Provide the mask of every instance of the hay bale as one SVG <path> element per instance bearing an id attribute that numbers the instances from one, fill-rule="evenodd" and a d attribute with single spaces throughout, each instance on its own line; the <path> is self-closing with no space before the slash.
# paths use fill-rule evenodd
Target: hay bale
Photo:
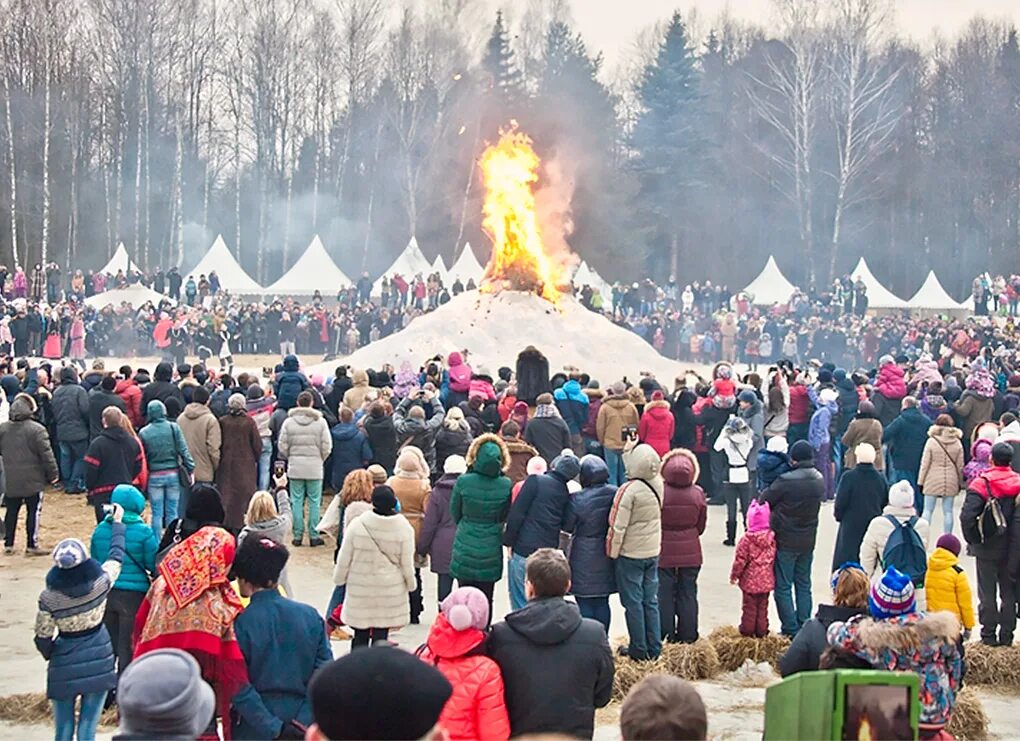
<path id="1" fill-rule="evenodd" d="M 986 738 L 989 722 L 977 693 L 970 687 L 965 687 L 956 697 L 956 703 L 946 730 L 956 739 L 963 741 L 982 739 Z"/>
<path id="2" fill-rule="evenodd" d="M 23 693 L 0 697 L 0 720 L 22 725 L 52 723 L 52 713 L 50 703 L 44 693 Z"/>
<path id="3" fill-rule="evenodd" d="M 965 643 L 966 682 L 974 684 L 984 684 L 1020 690 L 1020 646 L 1002 647 L 991 647 L 978 642 Z"/>
<path id="4" fill-rule="evenodd" d="M 721 672 L 718 654 L 714 646 L 707 640 L 703 638 L 692 644 L 674 643 L 665 643 L 662 649 L 661 660 L 664 670 L 670 674 L 689 681 L 694 681 L 714 678 Z"/>
<path id="5" fill-rule="evenodd" d="M 736 627 L 724 626 L 713 630 L 707 638 L 715 648 L 719 658 L 722 671 L 729 672 L 736 671 L 749 659 L 755 664 L 766 662 L 777 669 L 779 659 L 790 646 L 790 638 L 771 633 L 763 638 L 752 638 L 741 636 Z"/>
<path id="6" fill-rule="evenodd" d="M 617 655 L 615 659 L 615 669 L 612 699 L 618 701 L 622 701 L 632 687 L 642 680 L 647 675 L 657 673 L 663 673 L 665 669 L 661 657 L 654 661 L 638 661 Z"/>

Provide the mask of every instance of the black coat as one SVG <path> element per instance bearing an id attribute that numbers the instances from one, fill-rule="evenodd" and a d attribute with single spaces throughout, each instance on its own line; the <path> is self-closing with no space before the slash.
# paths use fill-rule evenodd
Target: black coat
<path id="1" fill-rule="evenodd" d="M 363 428 L 368 438 L 373 454 L 371 463 L 381 465 L 390 475 L 394 471 L 397 455 L 397 444 L 395 427 L 391 416 L 385 415 L 377 418 L 369 414 L 363 418 Z"/>
<path id="2" fill-rule="evenodd" d="M 147 414 L 148 403 L 153 400 L 158 400 L 164 403 L 167 410 L 166 418 L 174 422 L 185 406 L 185 400 L 181 389 L 170 381 L 154 380 L 145 386 L 142 395 L 141 407 L 143 414 Z"/>
<path id="3" fill-rule="evenodd" d="M 487 645 L 488 654 L 500 666 L 512 737 L 533 734 L 558 734 L 578 738 L 592 738 L 595 710 L 608 704 L 611 697 L 614 672 L 613 660 L 605 631 L 598 621 L 582 618 L 576 605 L 559 598 L 532 601 L 522 609 L 507 615 L 505 621 L 493 626 Z"/>
<path id="4" fill-rule="evenodd" d="M 761 500 L 768 503 L 771 508 L 771 529 L 775 532 L 777 550 L 790 551 L 796 553 L 808 553 L 814 550 L 819 520 L 819 509 L 825 493 L 825 484 L 821 474 L 816 470 L 811 462 L 806 462 L 791 471 L 780 476 L 761 496 Z"/>
<path id="5" fill-rule="evenodd" d="M 674 433 L 672 441 L 673 448 L 684 448 L 692 451 L 696 443 L 696 425 L 695 416 L 692 408 L 697 399 L 696 395 L 690 390 L 685 389 L 677 393 L 672 404 L 672 411 L 674 419 Z"/>
<path id="6" fill-rule="evenodd" d="M 110 502 L 110 493 L 118 484 L 131 484 L 141 471 L 143 453 L 140 444 L 125 429 L 118 427 L 104 429 L 90 444 L 85 456 L 85 482 L 90 504 L 106 503 Z"/>
<path id="7" fill-rule="evenodd" d="M 575 494 L 570 501 L 563 530 L 573 534 L 570 549 L 570 560 L 572 583 L 571 594 L 582 597 L 597 597 L 617 593 L 614 562 L 607 556 L 605 545 L 609 525 L 608 520 L 617 489 L 608 483 L 609 472 L 605 463 L 594 455 L 584 460 L 580 477 L 583 490 Z"/>
<path id="8" fill-rule="evenodd" d="M 960 514 L 960 522 L 963 537 L 967 544 L 968 554 L 982 560 L 998 561 L 1005 558 L 1009 559 L 1011 569 L 1015 572 L 1020 560 L 1020 523 L 1013 521 L 1016 513 L 1015 498 L 1010 496 L 998 498 L 1002 513 L 1009 526 L 1007 532 L 984 543 L 980 542 L 977 525 L 977 519 L 983 512 L 986 502 L 985 497 L 968 489 Z"/>
<path id="9" fill-rule="evenodd" d="M 543 393 L 552 393 L 550 379 L 548 359 L 539 351 L 531 346 L 522 351 L 518 356 L 516 366 L 517 398 L 531 406 L 535 405 L 537 397 Z"/>
<path id="10" fill-rule="evenodd" d="M 833 571 L 847 561 L 858 562 L 860 547 L 868 527 L 873 518 L 880 516 L 888 501 L 888 484 L 884 475 L 876 469 L 874 465 L 859 463 L 855 468 L 845 471 L 839 482 L 834 505 L 834 517 L 840 524 L 836 540 L 832 565 Z"/>
<path id="11" fill-rule="evenodd" d="M 820 656 L 828 646 L 826 635 L 829 626 L 835 622 L 844 622 L 857 615 L 867 614 L 867 608 L 854 608 L 820 604 L 815 617 L 806 622 L 796 636 L 784 655 L 779 659 L 779 669 L 781 676 L 786 677 L 801 672 L 818 670 Z"/>
<path id="12" fill-rule="evenodd" d="M 559 534 L 563 530 L 570 498 L 566 481 L 558 472 L 550 471 L 545 474 L 528 477 L 511 506 L 507 519 L 503 542 L 516 554 L 527 557 L 540 548 L 548 547 L 555 548 L 559 545 Z"/>
<path id="13" fill-rule="evenodd" d="M 444 425 L 436 434 L 435 443 L 436 466 L 438 471 L 442 472 L 444 464 L 448 457 L 452 455 L 466 456 L 469 447 L 472 439 L 471 431 L 461 428 L 453 431 Z"/>
<path id="14" fill-rule="evenodd" d="M 563 450 L 571 447 L 571 438 L 569 430 L 564 420 L 557 416 L 551 417 L 535 417 L 528 421 L 523 440 L 537 449 L 538 453 L 550 464 Z"/>
<path id="15" fill-rule="evenodd" d="M 126 407 L 124 402 L 116 393 L 104 390 L 99 386 L 88 393 L 89 440 L 94 440 L 103 430 L 102 416 L 103 410 L 110 406 L 114 406 L 126 413 Z"/>

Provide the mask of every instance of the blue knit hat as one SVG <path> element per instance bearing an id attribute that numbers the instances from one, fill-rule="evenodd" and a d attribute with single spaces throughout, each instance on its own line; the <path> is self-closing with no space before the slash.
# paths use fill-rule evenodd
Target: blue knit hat
<path id="1" fill-rule="evenodd" d="M 59 542 L 52 552 L 52 558 L 57 568 L 62 569 L 70 569 L 80 565 L 89 559 L 89 555 L 83 542 L 75 538 L 68 538 Z"/>
<path id="2" fill-rule="evenodd" d="M 889 567 L 879 580 L 872 583 L 869 599 L 869 606 L 872 617 L 882 619 L 912 613 L 916 610 L 915 589 L 910 577 L 893 567 Z"/>

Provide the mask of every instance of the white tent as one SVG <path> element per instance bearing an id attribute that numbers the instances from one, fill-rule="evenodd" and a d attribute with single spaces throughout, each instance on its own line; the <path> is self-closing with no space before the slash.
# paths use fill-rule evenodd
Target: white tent
<path id="1" fill-rule="evenodd" d="M 607 299 L 611 299 L 612 293 L 612 286 L 606 281 L 593 269 L 588 264 L 582 260 L 574 274 L 573 283 L 579 288 L 586 285 L 590 286 L 601 294 Z"/>
<path id="2" fill-rule="evenodd" d="M 311 295 L 318 289 L 325 295 L 335 295 L 340 288 L 350 286 L 353 282 L 335 263 L 325 249 L 318 235 L 316 235 L 300 258 L 295 262 L 287 272 L 264 291 L 269 294 L 296 295 Z"/>
<path id="3" fill-rule="evenodd" d="M 908 303 L 910 309 L 937 311 L 960 311 L 966 309 L 966 305 L 955 301 L 944 288 L 933 271 L 929 272 L 924 282 Z M 971 300 L 971 309 L 973 305 Z"/>
<path id="4" fill-rule="evenodd" d="M 132 270 L 136 271 L 140 271 L 137 265 L 131 260 L 123 242 L 120 242 L 110 260 L 99 272 L 114 275 L 123 270 L 125 274 Z"/>
<path id="5" fill-rule="evenodd" d="M 431 265 L 429 272 L 432 273 L 438 273 L 441 279 L 446 282 L 450 271 L 447 268 L 444 261 L 440 253 L 436 258 Z"/>
<path id="6" fill-rule="evenodd" d="M 261 294 L 265 291 L 257 282 L 248 275 L 230 252 L 221 235 L 218 235 L 210 249 L 194 268 L 186 272 L 182 270 L 182 277 L 186 280 L 188 276 L 194 276 L 197 282 L 199 275 L 207 275 L 215 270 L 220 281 L 221 288 L 233 294 Z"/>
<path id="7" fill-rule="evenodd" d="M 742 290 L 752 296 L 754 304 L 769 306 L 788 303 L 797 289 L 783 274 L 777 264 L 774 257 L 770 256 L 765 266 L 759 275 Z"/>
<path id="8" fill-rule="evenodd" d="M 97 294 L 85 299 L 85 304 L 94 308 L 99 308 L 109 305 L 118 306 L 125 302 L 129 303 L 133 308 L 137 309 L 146 302 L 151 301 L 157 307 L 161 301 L 167 301 L 171 303 L 176 303 L 169 297 L 159 293 L 141 284 L 135 284 L 125 288 L 112 290 Z"/>
<path id="9" fill-rule="evenodd" d="M 478 260 L 473 251 L 469 243 L 465 243 L 460 255 L 449 272 L 450 279 L 459 279 L 465 286 L 469 280 L 473 280 L 476 285 L 480 284 L 485 273 L 485 268 Z"/>
<path id="10" fill-rule="evenodd" d="M 901 309 L 908 308 L 908 302 L 901 299 L 882 285 L 872 273 L 864 258 L 861 257 L 856 267 L 851 273 L 851 278 L 855 282 L 859 279 L 863 282 L 867 290 L 868 304 L 869 309 Z"/>
<path id="11" fill-rule="evenodd" d="M 373 293 L 379 295 L 383 278 L 391 278 L 395 274 L 399 274 L 410 283 L 418 273 L 424 278 L 433 271 L 433 267 L 421 251 L 415 237 L 412 237 L 405 249 L 392 264 L 377 280 L 373 286 Z"/>

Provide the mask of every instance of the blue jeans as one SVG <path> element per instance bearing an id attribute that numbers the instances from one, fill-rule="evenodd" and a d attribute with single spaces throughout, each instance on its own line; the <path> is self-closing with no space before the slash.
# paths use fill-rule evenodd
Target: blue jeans
<path id="1" fill-rule="evenodd" d="M 88 446 L 88 440 L 59 442 L 60 468 L 63 479 L 64 491 L 70 493 L 85 491 L 84 476 L 84 456 Z"/>
<path id="2" fill-rule="evenodd" d="M 596 620 L 602 624 L 608 634 L 610 625 L 611 613 L 608 596 L 602 596 L 600 597 L 575 597 L 580 612 L 582 617 L 589 618 Z"/>
<path id="3" fill-rule="evenodd" d="M 166 526 L 178 517 L 178 506 L 181 490 L 177 468 L 168 470 L 151 472 L 149 476 L 147 489 L 152 513 L 152 528 L 158 540 L 161 536 Z"/>
<path id="4" fill-rule="evenodd" d="M 903 469 L 892 469 L 890 484 L 905 481 L 910 483 L 914 492 L 914 505 L 916 513 L 922 513 L 924 506 L 924 498 L 918 487 L 917 480 L 917 476 L 914 472 Z"/>
<path id="5" fill-rule="evenodd" d="M 953 533 L 954 505 L 954 497 L 941 497 L 943 516 L 943 533 Z M 922 517 L 931 525 L 938 497 L 930 496 L 925 495 L 924 498 L 924 504 Z"/>
<path id="6" fill-rule="evenodd" d="M 604 448 L 605 460 L 609 470 L 609 483 L 614 486 L 621 486 L 626 480 L 626 476 L 625 467 L 623 463 L 622 452 L 608 448 Z"/>
<path id="7" fill-rule="evenodd" d="M 775 585 L 774 597 L 781 624 L 782 635 L 793 637 L 811 617 L 812 605 L 811 572 L 813 552 L 800 553 L 778 549 L 774 565 Z M 794 592 L 796 597 L 796 609 L 794 605 Z"/>
<path id="8" fill-rule="evenodd" d="M 320 518 L 320 508 L 323 484 L 322 479 L 293 479 L 288 480 L 293 519 L 293 532 L 294 540 L 301 540 L 305 530 L 305 512 L 304 505 L 306 498 L 308 502 L 308 512 L 307 521 L 310 538 L 316 538 L 319 534 L 313 529 L 318 525 Z"/>
<path id="9" fill-rule="evenodd" d="M 655 659 L 661 654 L 660 617 L 658 603 L 658 557 L 639 559 L 620 557 L 616 560 L 615 569 L 620 600 L 625 610 L 625 616 L 629 638 L 628 656 L 638 659 Z"/>
<path id="10" fill-rule="evenodd" d="M 526 557 L 513 552 L 508 562 L 507 575 L 509 595 L 512 611 L 519 610 L 526 606 L 527 602 L 524 585 L 526 569 Z"/>
<path id="11" fill-rule="evenodd" d="M 258 488 L 265 491 L 269 491 L 270 475 L 270 466 L 272 457 L 273 449 L 271 438 L 262 438 L 263 447 L 258 462 Z"/>
<path id="12" fill-rule="evenodd" d="M 79 716 L 77 720 L 77 741 L 94 741 L 97 727 L 103 708 L 107 692 L 100 692 L 81 695 L 81 707 Z M 75 715 L 75 698 L 67 700 L 52 700 L 55 725 L 55 741 L 72 741 L 75 737 L 76 722 Z"/>

